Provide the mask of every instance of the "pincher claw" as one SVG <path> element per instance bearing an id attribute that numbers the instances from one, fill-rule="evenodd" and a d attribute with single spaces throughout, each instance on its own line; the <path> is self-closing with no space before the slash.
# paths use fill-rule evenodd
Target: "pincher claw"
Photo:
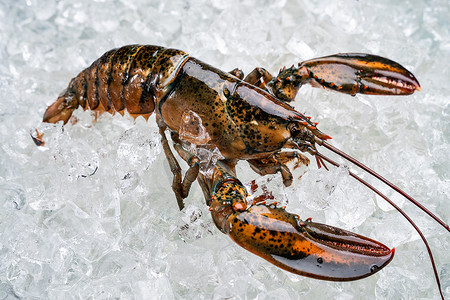
<path id="1" fill-rule="evenodd" d="M 332 89 L 337 91 L 354 95 L 357 93 L 383 95 L 408 95 L 421 90 L 420 84 L 413 74 L 399 64 L 389 59 L 374 55 L 355 53 L 344 53 L 324 57 L 306 61 L 300 64 L 298 68 L 305 67 L 310 72 L 310 83 L 314 86 L 320 86 Z"/>
<path id="2" fill-rule="evenodd" d="M 223 163 L 218 161 L 212 176 L 208 178 L 204 175 L 200 175 L 200 182 L 204 192 L 210 193 L 210 209 L 216 226 L 223 232 L 227 234 L 238 244 L 247 250 L 263 258 L 276 266 L 293 273 L 318 279 L 336 281 L 348 281 L 360 279 L 373 274 L 381 269 L 391 261 L 394 255 L 394 249 L 390 249 L 381 243 L 357 234 L 331 226 L 310 221 L 302 221 L 296 214 L 288 213 L 285 209 L 261 202 L 248 207 L 247 202 L 248 192 L 239 180 L 234 177 L 234 171 Z"/>

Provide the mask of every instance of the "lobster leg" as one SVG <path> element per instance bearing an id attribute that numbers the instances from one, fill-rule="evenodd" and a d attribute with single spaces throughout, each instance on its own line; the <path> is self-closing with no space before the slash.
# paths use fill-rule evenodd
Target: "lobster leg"
<path id="1" fill-rule="evenodd" d="M 274 155 L 277 161 L 280 163 L 286 164 L 295 160 L 295 164 L 293 168 L 294 169 L 295 169 L 302 165 L 308 166 L 310 162 L 310 161 L 307 157 L 300 153 L 295 151 L 287 151 L 285 152 L 281 152 L 277 153 Z"/>
<path id="2" fill-rule="evenodd" d="M 264 90 L 268 91 L 267 86 L 267 85 L 273 78 L 273 77 L 268 71 L 263 68 L 257 67 L 252 71 L 243 79 L 244 81 L 260 88 Z"/>
<path id="3" fill-rule="evenodd" d="M 247 206 L 247 191 L 240 181 L 234 177 L 234 164 L 230 166 L 219 160 L 210 178 L 200 174 L 199 180 L 206 196 L 208 194 L 211 213 L 216 226 L 224 233 L 228 234 L 237 244 L 281 268 L 293 273 L 318 279 L 337 281 L 348 281 L 364 278 L 376 272 L 385 266 L 393 259 L 394 251 L 384 245 L 368 238 L 334 227 L 309 221 L 302 221 L 298 215 L 288 213 L 282 208 L 260 202 L 254 205 Z"/>
<path id="4" fill-rule="evenodd" d="M 186 172 L 184 177 L 181 183 L 182 193 L 182 197 L 185 198 L 188 196 L 192 184 L 197 178 L 199 173 L 200 165 L 199 159 L 196 156 L 192 155 L 188 158 L 190 159 L 185 159 L 189 166 L 189 168 Z M 181 157 L 182 150 L 184 151 L 181 145 L 175 142 L 174 147 L 178 153 Z"/>
<path id="5" fill-rule="evenodd" d="M 294 169 L 302 165 L 309 165 L 309 159 L 305 156 L 298 152 L 292 151 L 288 152 L 281 152 L 277 153 L 270 157 L 265 159 L 258 159 L 248 160 L 250 167 L 257 173 L 262 176 L 269 174 L 274 174 L 278 172 L 282 175 L 284 185 L 289 186 L 292 184 L 293 176 L 286 164 L 296 159 Z"/>
<path id="6" fill-rule="evenodd" d="M 268 71 L 263 68 L 259 67 L 258 67 L 251 71 L 244 79 L 244 74 L 242 70 L 238 68 L 236 68 L 228 72 L 229 73 L 246 82 L 250 84 L 258 87 L 269 92 L 271 91 L 267 89 L 267 85 L 273 78 L 273 77 Z"/>
<path id="7" fill-rule="evenodd" d="M 166 127 L 158 115 L 157 118 L 157 123 L 159 127 L 159 131 L 161 136 L 161 142 L 168 162 L 171 170 L 174 176 L 172 184 L 172 188 L 175 194 L 180 211 L 184 208 L 184 203 L 183 199 L 187 197 L 189 193 L 190 188 L 193 182 L 197 178 L 199 170 L 199 166 L 198 159 L 189 159 L 188 164 L 189 162 L 190 167 L 186 173 L 184 179 L 182 179 L 181 168 L 178 162 L 172 152 L 165 134 Z M 176 149 L 182 147 L 177 144 L 175 144 Z"/>
<path id="8" fill-rule="evenodd" d="M 244 76 L 244 74 L 242 70 L 238 68 L 236 68 L 228 72 L 229 73 L 233 75 L 242 80 L 243 80 Z"/>

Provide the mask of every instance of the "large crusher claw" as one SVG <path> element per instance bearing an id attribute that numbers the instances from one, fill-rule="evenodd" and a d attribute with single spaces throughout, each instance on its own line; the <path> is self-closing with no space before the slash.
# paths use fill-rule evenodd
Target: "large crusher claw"
<path id="1" fill-rule="evenodd" d="M 210 193 L 210 207 L 215 224 L 223 232 L 229 235 L 237 244 L 277 266 L 293 273 L 318 279 L 337 281 L 347 281 L 361 279 L 377 272 L 391 261 L 394 255 L 394 249 L 390 249 L 381 243 L 354 233 L 328 225 L 312 222 L 310 220 L 302 221 L 298 215 L 289 213 L 283 208 L 279 208 L 273 204 L 269 205 L 262 202 L 247 206 L 248 193 L 240 181 L 234 177 L 234 173 L 230 169 L 219 162 L 216 167 L 213 177 L 208 180 L 202 178 L 202 187 Z"/>

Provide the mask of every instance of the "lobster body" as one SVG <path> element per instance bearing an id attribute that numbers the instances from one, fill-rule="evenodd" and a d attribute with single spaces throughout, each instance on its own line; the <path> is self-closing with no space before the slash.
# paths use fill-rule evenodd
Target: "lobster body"
<path id="1" fill-rule="evenodd" d="M 107 52 L 74 78 L 56 102 L 47 109 L 44 119 L 47 123 L 62 120 L 66 123 L 74 110 L 80 107 L 98 112 L 122 113 L 125 109 L 134 117 L 141 116 L 148 118 L 155 110 L 170 130 L 181 134 L 182 139 L 195 145 L 213 149 L 217 147 L 223 156 L 228 159 L 253 159 L 264 158 L 282 148 L 291 135 L 287 126 L 290 120 L 302 115 L 264 90 L 256 88 L 228 73 L 220 70 L 189 56 L 183 51 L 155 46 L 131 45 Z"/>
<path id="2" fill-rule="evenodd" d="M 195 145 L 213 149 L 217 147 L 226 159 L 253 159 L 265 157 L 281 149 L 291 135 L 287 127 L 289 121 L 285 116 L 289 113 L 294 114 L 286 107 L 280 106 L 276 99 L 265 91 L 256 88 L 230 74 L 212 67 L 194 58 L 189 58 L 180 69 L 176 77 L 174 87 L 161 99 L 157 100 L 157 110 L 168 127 L 174 132 L 180 133 L 180 138 Z M 278 115 L 272 112 L 278 109 Z"/>
<path id="3" fill-rule="evenodd" d="M 293 177 L 286 164 L 296 159 L 296 165 L 310 163 L 300 152 L 306 152 L 315 156 L 320 167 L 324 159 L 333 164 L 338 165 L 317 151 L 316 145 L 324 146 L 354 163 L 386 183 L 384 178 L 326 142 L 330 137 L 322 133 L 310 119 L 293 109 L 288 103 L 294 100 L 299 88 L 305 83 L 353 95 L 357 93 L 392 95 L 408 95 L 421 88 L 413 74 L 399 64 L 381 57 L 365 54 L 339 54 L 299 63 L 298 67 L 284 68 L 275 78 L 262 68 L 257 68 L 244 78 L 242 71 L 236 69 L 230 72 L 224 72 L 192 57 L 183 51 L 156 46 L 130 45 L 107 52 L 74 78 L 67 88 L 45 112 L 43 122 L 55 123 L 61 121 L 67 123 L 74 110 L 80 107 L 97 112 L 122 113 L 126 110 L 134 117 L 141 116 L 147 119 L 154 112 L 161 136 L 162 145 L 174 177 L 172 187 L 181 210 L 184 206 L 183 199 L 187 197 L 192 183 L 198 179 L 216 226 L 241 246 L 280 267 L 294 273 L 319 279 L 341 281 L 360 279 L 370 275 L 387 265 L 393 257 L 394 251 L 380 243 L 344 230 L 307 220 L 303 222 L 299 217 L 273 205 L 256 202 L 249 206 L 247 202 L 248 192 L 235 176 L 235 167 L 238 160 L 246 160 L 259 175 L 281 173 L 285 186 L 292 184 Z M 207 172 L 200 171 L 201 157 L 192 151 L 191 145 L 213 151 L 219 150 L 221 157 Z M 174 149 L 190 165 L 182 180 L 181 169 L 170 147 L 165 132 L 170 129 Z M 449 230 L 448 226 L 431 213 L 419 205 L 427 213 Z M 351 175 L 379 194 L 375 189 L 350 172 Z M 435 277 L 439 283 L 435 266 Z"/>

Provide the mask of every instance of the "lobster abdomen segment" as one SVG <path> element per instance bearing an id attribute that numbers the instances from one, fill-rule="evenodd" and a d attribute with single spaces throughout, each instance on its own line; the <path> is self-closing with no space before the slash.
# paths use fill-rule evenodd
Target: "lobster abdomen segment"
<path id="1" fill-rule="evenodd" d="M 147 118 L 154 110 L 157 99 L 165 94 L 179 67 L 180 60 L 184 60 L 188 55 L 182 51 L 149 45 L 130 45 L 108 51 L 75 77 L 71 81 L 67 88 L 47 110 L 44 116 L 44 122 L 56 123 L 61 120 L 66 124 L 74 110 L 80 106 L 100 113 L 106 111 L 112 113 L 127 110 L 134 117 L 141 115 Z"/>

